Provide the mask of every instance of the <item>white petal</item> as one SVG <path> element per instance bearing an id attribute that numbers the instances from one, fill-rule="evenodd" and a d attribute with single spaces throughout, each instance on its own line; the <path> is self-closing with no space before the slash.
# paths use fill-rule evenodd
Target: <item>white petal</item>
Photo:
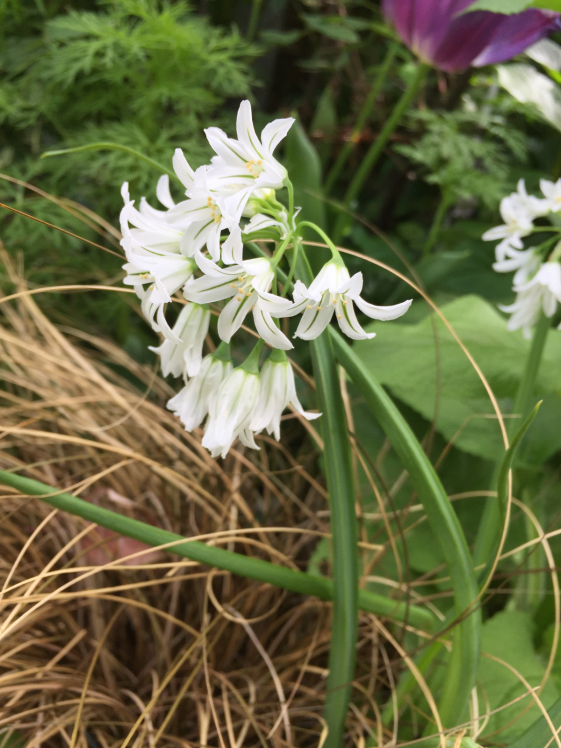
<path id="1" fill-rule="evenodd" d="M 241 326 L 255 301 L 256 296 L 255 292 L 249 297 L 245 295 L 241 296 L 234 293 L 234 296 L 223 309 L 219 316 L 217 328 L 219 336 L 224 342 L 229 343 L 232 337 Z"/>
<path id="2" fill-rule="evenodd" d="M 196 302 L 200 304 L 206 304 L 222 300 L 231 297 L 237 293 L 237 288 L 231 286 L 231 278 L 218 277 L 214 276 L 204 276 L 188 283 L 183 290 L 183 294 L 187 300 Z"/>
<path id="3" fill-rule="evenodd" d="M 334 312 L 334 305 L 329 303 L 329 293 L 326 293 L 322 298 L 320 305 L 314 305 L 312 309 L 306 309 L 303 315 L 295 334 L 295 337 L 307 340 L 315 339 L 323 332 L 329 323 Z"/>
<path id="4" fill-rule="evenodd" d="M 158 199 L 162 205 L 169 209 L 173 208 L 175 204 L 171 196 L 169 185 L 169 177 L 166 173 L 159 178 L 157 185 L 157 189 L 156 191 Z"/>
<path id="5" fill-rule="evenodd" d="M 396 319 L 406 313 L 412 303 L 412 299 L 396 305 L 388 306 L 378 306 L 365 302 L 360 296 L 353 300 L 354 302 L 360 310 L 370 318 L 374 319 L 387 321 Z"/>
<path id="6" fill-rule="evenodd" d="M 256 134 L 253 123 L 251 105 L 248 100 L 243 100 L 240 105 L 237 116 L 237 135 L 239 140 L 251 154 L 253 158 L 265 160 L 265 154 L 262 146 Z"/>
<path id="7" fill-rule="evenodd" d="M 366 333 L 360 325 L 356 317 L 352 300 L 349 299 L 348 304 L 343 304 L 339 299 L 337 300 L 336 311 L 337 321 L 342 332 L 350 338 L 356 340 L 362 340 L 374 338 L 376 333 Z"/>
<path id="8" fill-rule="evenodd" d="M 178 147 L 175 151 L 173 159 L 173 166 L 176 173 L 181 182 L 187 189 L 191 189 L 194 184 L 194 173 L 192 169 L 189 165 L 181 149 Z"/>
<path id="9" fill-rule="evenodd" d="M 282 350 L 289 350 L 294 347 L 288 339 L 275 324 L 270 314 L 257 303 L 254 308 L 253 313 L 255 325 L 258 332 L 266 343 L 275 348 Z"/>
<path id="10" fill-rule="evenodd" d="M 284 119 L 278 119 L 266 125 L 261 134 L 261 139 L 264 149 L 270 154 L 272 154 L 276 147 L 287 134 L 294 122 L 294 118 L 288 118 Z"/>

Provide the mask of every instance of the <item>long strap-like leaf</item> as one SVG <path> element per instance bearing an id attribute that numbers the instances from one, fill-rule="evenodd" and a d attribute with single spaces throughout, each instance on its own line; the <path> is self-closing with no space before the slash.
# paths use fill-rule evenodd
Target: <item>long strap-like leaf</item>
<path id="1" fill-rule="evenodd" d="M 470 610 L 477 597 L 478 589 L 467 542 L 455 512 L 438 476 L 416 437 L 394 403 L 361 360 L 333 327 L 329 329 L 336 356 L 367 403 L 404 466 L 424 508 L 429 522 L 449 572 L 453 589 L 456 615 L 461 618 L 453 633 L 453 649 L 439 706 L 440 715 L 444 725 L 451 727 L 461 721 L 471 692 L 475 684 L 479 651 L 481 617 L 478 609 Z"/>
<path id="2" fill-rule="evenodd" d="M 165 551 L 262 582 L 266 582 L 298 593 L 315 596 L 325 600 L 333 599 L 333 583 L 331 579 L 296 571 L 265 561 L 211 546 L 133 519 L 103 508 L 67 493 L 60 492 L 48 485 L 7 471 L 0 471 L 0 484 L 11 486 L 26 495 L 36 496 L 50 505 L 116 532 L 143 542 L 153 547 L 174 543 Z M 429 611 L 417 606 L 410 606 L 383 596 L 361 590 L 359 594 L 359 605 L 363 610 L 403 621 L 407 619 L 413 626 L 430 631 L 435 629 L 435 618 Z"/>

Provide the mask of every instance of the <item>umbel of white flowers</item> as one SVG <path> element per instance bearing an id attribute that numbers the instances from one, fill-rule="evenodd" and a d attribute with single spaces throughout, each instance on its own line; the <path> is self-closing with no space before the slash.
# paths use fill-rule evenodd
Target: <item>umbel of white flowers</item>
<path id="1" fill-rule="evenodd" d="M 260 139 L 254 130 L 250 102 L 242 101 L 237 116 L 237 139 L 228 137 L 222 130 L 213 127 L 204 131 L 215 154 L 209 163 L 193 171 L 179 148 L 173 156 L 173 167 L 187 199 L 174 203 L 166 174 L 157 183 L 157 197 L 164 209 L 155 209 L 143 197 L 137 210 L 126 183 L 122 187 L 124 206 L 121 212 L 122 245 L 126 255 L 124 283 L 132 286 L 140 299 L 145 318 L 165 338 L 159 347 L 151 349 L 161 357 L 162 372 L 183 378 L 186 386 L 167 404 L 189 430 L 204 426 L 203 445 L 215 456 L 225 456 L 238 437 L 247 447 L 258 448 L 253 435 L 265 430 L 279 440 L 281 415 L 288 406 L 308 420 L 321 415 L 304 411 L 297 396 L 293 370 L 284 352 L 294 347 L 277 320 L 302 314 L 293 337 L 311 341 L 323 332 L 334 315 L 342 332 L 356 341 L 375 337 L 360 326 L 354 307 L 371 319 L 392 320 L 407 312 L 411 300 L 389 307 L 374 306 L 360 297 L 364 280 L 360 272 L 351 277 L 339 252 L 322 230 L 306 221 L 297 225 L 292 186 L 286 168 L 272 155 L 293 124 L 293 118 L 275 120 L 264 127 Z M 298 234 L 303 224 L 317 231 L 332 255 L 309 287 L 297 280 L 291 300 L 285 297 L 291 282 L 285 280 L 282 296 L 276 292 L 282 263 L 291 279 L 302 244 Z M 252 319 L 259 341 L 243 364 L 234 368 L 230 355 L 230 343 L 247 319 Z M 213 305 L 221 304 L 216 331 L 222 342 L 214 352 L 202 357 Z M 180 291 L 187 302 L 172 327 L 165 313 Z M 261 239 L 273 251 L 248 258 L 244 252 Z M 260 371 L 258 362 L 264 343 L 273 349 Z M 287 189 L 287 207 L 278 201 L 276 190 Z"/>
<path id="2" fill-rule="evenodd" d="M 524 336 L 529 339 L 532 329 L 543 313 L 547 317 L 552 317 L 561 303 L 561 229 L 555 224 L 545 226 L 535 225 L 536 219 L 561 214 L 561 179 L 555 183 L 542 179 L 540 185 L 543 197 L 539 198 L 528 194 L 523 180 L 519 180 L 517 191 L 502 199 L 500 209 L 504 224 L 489 230 L 482 236 L 485 241 L 502 240 L 496 247 L 496 261 L 492 267 L 498 272 L 515 272 L 513 280 L 513 290 L 517 295 L 512 305 L 498 305 L 501 310 L 511 314 L 508 324 L 508 330 L 522 329 Z M 542 233 L 547 232 L 548 238 L 540 244 L 526 248 L 523 241 L 533 234 Z"/>

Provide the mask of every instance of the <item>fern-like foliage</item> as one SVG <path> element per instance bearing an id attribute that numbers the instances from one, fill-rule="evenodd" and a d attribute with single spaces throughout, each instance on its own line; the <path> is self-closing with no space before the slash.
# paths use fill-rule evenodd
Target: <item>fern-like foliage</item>
<path id="1" fill-rule="evenodd" d="M 69 6 L 59 2 L 5 3 L 0 12 L 0 171 L 35 184 L 52 193 L 79 201 L 115 223 L 121 205 L 120 186 L 126 178 L 134 193 L 152 197 L 158 174 L 148 165 L 120 151 L 90 151 L 41 160 L 41 152 L 108 140 L 126 145 L 170 166 L 174 149 L 181 146 L 194 166 L 209 158 L 203 127 L 225 124 L 224 108 L 230 98 L 233 106 L 250 92 L 250 65 L 256 52 L 234 29 L 215 28 L 209 20 L 196 14 L 185 1 L 171 2 L 156 0 L 82 0 Z M 101 261 L 110 274 L 118 269 L 118 260 L 103 255 L 41 225 L 7 213 L 1 213 L 2 238 L 8 248 L 25 252 L 27 266 L 33 265 L 36 282 L 49 282 L 52 267 L 61 265 L 66 252 L 68 269 L 80 267 L 80 278 L 95 277 Z M 0 180 L 0 200 L 94 240 L 96 235 L 70 216 L 16 186 Z"/>
<path id="2" fill-rule="evenodd" d="M 514 164 L 526 161 L 526 141 L 523 133 L 515 129 L 502 113 L 490 105 L 478 106 L 469 99 L 463 108 L 455 111 L 423 110 L 410 114 L 412 129 L 423 132 L 413 145 L 399 145 L 394 148 L 422 168 L 425 181 L 439 186 L 448 203 L 475 199 L 494 209 L 498 201 L 510 190 L 512 179 L 511 170 Z"/>

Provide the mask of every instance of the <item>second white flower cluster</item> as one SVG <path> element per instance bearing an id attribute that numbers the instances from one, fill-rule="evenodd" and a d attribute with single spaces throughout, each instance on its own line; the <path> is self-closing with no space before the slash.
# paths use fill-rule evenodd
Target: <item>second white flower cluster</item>
<path id="1" fill-rule="evenodd" d="M 525 337 L 529 338 L 532 330 L 542 313 L 547 317 L 552 317 L 561 303 L 561 229 L 554 225 L 537 225 L 535 220 L 561 215 L 561 180 L 555 183 L 542 179 L 540 185 L 543 197 L 539 198 L 528 194 L 523 180 L 519 180 L 517 191 L 502 200 L 500 209 L 504 224 L 487 231 L 482 238 L 487 241 L 500 241 L 496 248 L 496 261 L 492 267 L 499 273 L 515 272 L 512 289 L 517 293 L 513 304 L 499 306 L 504 311 L 511 314 L 508 324 L 510 330 L 522 329 Z M 525 249 L 523 240 L 531 235 L 545 232 L 551 235 L 539 244 Z"/>

